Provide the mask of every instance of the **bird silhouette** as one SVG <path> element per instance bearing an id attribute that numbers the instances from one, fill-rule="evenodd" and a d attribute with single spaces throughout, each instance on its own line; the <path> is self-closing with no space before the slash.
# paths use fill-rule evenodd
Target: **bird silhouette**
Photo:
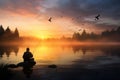
<path id="1" fill-rule="evenodd" d="M 95 20 L 99 20 L 100 15 L 99 13 L 96 17 L 95 15 Z"/>
<path id="2" fill-rule="evenodd" d="M 51 17 L 47 20 L 50 22 L 52 22 L 52 17 Z"/>

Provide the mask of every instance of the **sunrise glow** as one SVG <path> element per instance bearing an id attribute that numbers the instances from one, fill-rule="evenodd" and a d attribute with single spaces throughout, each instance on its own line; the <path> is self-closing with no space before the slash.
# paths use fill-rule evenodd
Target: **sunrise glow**
<path id="1" fill-rule="evenodd" d="M 13 3 L 8 1 L 8 2 L 5 1 L 0 3 L 3 4 L 3 9 L 1 6 L 0 10 L 1 14 L 0 17 L 1 17 L 0 21 L 3 26 L 4 24 L 4 28 L 6 28 L 8 26 L 13 29 L 18 28 L 21 36 L 30 36 L 44 39 L 47 38 L 59 38 L 64 35 L 64 36 L 71 37 L 74 32 L 79 32 L 81 33 L 84 29 L 88 32 L 90 33 L 91 32 L 99 33 L 104 30 L 107 29 L 112 28 L 118 25 L 119 20 L 116 20 L 112 18 L 114 16 L 110 16 L 102 17 L 103 16 L 104 16 L 108 13 L 103 12 L 101 18 L 99 21 L 94 21 L 94 16 L 98 14 L 100 12 L 91 14 L 92 10 L 88 12 L 82 12 L 82 8 L 78 8 L 78 6 L 77 5 L 75 6 L 76 10 L 79 9 L 80 12 L 74 11 L 74 8 L 72 11 L 71 8 L 73 6 L 68 6 L 66 11 L 66 8 L 62 8 L 62 5 L 71 4 L 69 1 L 64 4 L 64 1 L 59 2 L 59 0 L 54 0 L 51 2 L 48 0 L 47 1 L 37 0 L 31 2 L 23 0 L 21 1 L 17 1 L 15 5 L 13 1 Z M 94 2 L 89 2 L 91 3 L 85 5 L 85 6 L 89 6 Z M 19 5 L 23 3 L 25 3 L 24 7 Z M 51 22 L 49 22 L 49 18 L 52 17 Z M 6 7 L 6 5 L 9 5 L 9 8 Z M 84 2 L 82 3 L 82 2 L 79 4 L 85 4 Z M 85 8 L 86 10 L 86 7 L 83 7 L 83 9 Z M 57 9 L 53 8 L 56 7 Z M 50 5 L 47 4 L 49 3 Z M 111 12 L 112 14 L 112 11 Z M 4 16 L 5 15 L 7 16 Z M 107 24 L 109 25 L 106 25 Z M 99 27 L 100 26 L 102 27 Z M 80 29 L 82 30 L 79 30 Z"/>

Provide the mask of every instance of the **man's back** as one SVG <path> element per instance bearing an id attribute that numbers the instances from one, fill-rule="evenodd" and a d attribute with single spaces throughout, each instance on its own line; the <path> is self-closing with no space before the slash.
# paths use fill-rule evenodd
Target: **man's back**
<path id="1" fill-rule="evenodd" d="M 30 52 L 25 52 L 23 56 L 23 58 L 29 57 L 27 58 L 33 57 L 32 53 Z"/>
<path id="2" fill-rule="evenodd" d="M 31 58 L 32 60 L 33 54 L 31 52 L 30 53 L 28 48 L 25 53 L 24 51 L 24 53 L 23 57 L 24 61 L 30 61 Z"/>

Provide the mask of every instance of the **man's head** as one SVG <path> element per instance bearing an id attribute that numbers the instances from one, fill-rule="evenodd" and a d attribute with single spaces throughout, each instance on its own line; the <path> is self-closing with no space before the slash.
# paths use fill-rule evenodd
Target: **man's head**
<path id="1" fill-rule="evenodd" d="M 26 48 L 26 50 L 28 53 L 30 49 L 28 48 Z"/>

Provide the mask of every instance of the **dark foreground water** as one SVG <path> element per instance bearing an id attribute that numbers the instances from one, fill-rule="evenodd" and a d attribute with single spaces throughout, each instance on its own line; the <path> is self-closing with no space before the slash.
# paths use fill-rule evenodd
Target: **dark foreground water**
<path id="1" fill-rule="evenodd" d="M 4 75 L 8 78 L 3 78 L 2 76 L 2 80 L 6 79 L 9 80 L 32 80 L 120 80 L 120 45 L 47 45 L 41 44 L 43 45 L 31 46 L 0 46 L 0 64 L 8 64 L 8 65 L 12 64 L 16 65 L 23 61 L 22 56 L 27 47 L 30 47 L 32 53 L 33 53 L 35 61 L 36 61 L 36 65 L 33 65 L 35 66 L 25 68 L 25 67 L 9 68 L 11 70 L 12 74 L 8 76 L 9 75 Z M 53 64 L 57 65 L 57 68 L 48 68 L 48 65 L 50 65 Z M 0 77 L 1 79 L 1 74 Z"/>

